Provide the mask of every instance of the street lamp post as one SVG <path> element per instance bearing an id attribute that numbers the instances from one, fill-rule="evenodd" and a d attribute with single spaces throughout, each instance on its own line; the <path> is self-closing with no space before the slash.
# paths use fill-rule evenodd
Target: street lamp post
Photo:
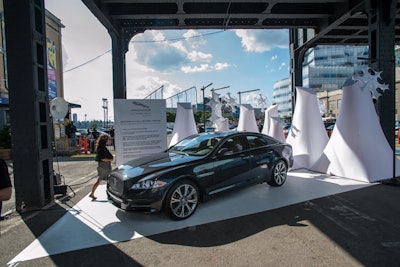
<path id="1" fill-rule="evenodd" d="M 106 98 L 102 98 L 103 104 L 102 108 L 104 109 L 104 113 L 103 126 L 106 127 L 106 121 L 108 117 L 108 99 Z"/>
<path id="2" fill-rule="evenodd" d="M 228 88 L 231 86 L 224 86 L 226 87 L 217 88 L 213 89 L 215 88 L 211 89 L 211 91 L 215 91 Z"/>
<path id="3" fill-rule="evenodd" d="M 206 86 L 204 86 L 200 89 L 202 90 L 203 104 L 203 117 L 204 131 L 206 130 L 206 126 L 205 113 L 205 89 L 213 84 L 214 83 L 211 83 Z"/>

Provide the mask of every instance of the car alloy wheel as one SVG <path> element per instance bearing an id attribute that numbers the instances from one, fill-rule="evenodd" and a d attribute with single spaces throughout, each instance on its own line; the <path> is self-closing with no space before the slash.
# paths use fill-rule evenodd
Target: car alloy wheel
<path id="1" fill-rule="evenodd" d="M 279 160 L 275 165 L 273 168 L 272 172 L 272 176 L 270 182 L 267 184 L 270 184 L 272 186 L 279 186 L 283 185 L 286 179 L 287 175 L 287 171 L 288 171 L 286 163 L 282 160 Z"/>
<path id="2" fill-rule="evenodd" d="M 194 212 L 197 207 L 198 203 L 198 191 L 197 187 L 193 182 L 186 180 L 180 181 L 173 186 L 169 191 L 166 198 L 165 202 L 166 206 L 166 211 L 167 215 L 176 220 L 180 220 L 185 219 L 191 216 Z"/>

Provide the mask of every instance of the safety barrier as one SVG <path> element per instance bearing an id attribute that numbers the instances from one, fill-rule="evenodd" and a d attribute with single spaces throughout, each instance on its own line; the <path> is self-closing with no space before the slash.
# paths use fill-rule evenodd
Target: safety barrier
<path id="1" fill-rule="evenodd" d="M 78 150 L 80 154 L 88 154 L 88 152 L 89 142 L 87 137 L 82 138 L 82 136 L 79 136 L 78 143 Z"/>

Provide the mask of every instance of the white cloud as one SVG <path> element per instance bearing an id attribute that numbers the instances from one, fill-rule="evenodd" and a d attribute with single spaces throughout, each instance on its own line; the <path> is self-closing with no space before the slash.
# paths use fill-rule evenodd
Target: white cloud
<path id="1" fill-rule="evenodd" d="M 178 85 L 174 84 L 167 80 L 161 79 L 160 77 L 154 76 L 146 76 L 141 79 L 140 84 L 133 92 L 129 91 L 128 99 L 129 98 L 141 99 L 146 97 L 157 90 L 163 86 L 163 97 L 166 98 L 179 92 L 181 89 Z"/>
<path id="2" fill-rule="evenodd" d="M 274 48 L 288 48 L 289 43 L 288 38 L 288 30 L 245 30 L 241 29 L 235 31 L 236 35 L 241 38 L 241 43 L 247 52 L 255 52 L 259 53 L 269 51 Z"/>
<path id="3" fill-rule="evenodd" d="M 221 71 L 231 67 L 231 65 L 227 63 L 217 63 L 213 66 L 208 64 L 202 64 L 199 66 L 185 66 L 181 67 L 181 71 L 185 73 L 189 73 L 206 72 L 210 72 L 214 70 L 217 71 Z"/>
<path id="4" fill-rule="evenodd" d="M 194 30 L 187 30 L 183 35 L 184 39 L 185 37 L 185 42 L 193 49 L 197 49 L 202 46 L 206 44 L 206 41 L 198 31 Z"/>
<path id="5" fill-rule="evenodd" d="M 286 62 L 282 62 L 279 67 L 279 70 L 283 69 L 286 65 Z"/>
<path id="6" fill-rule="evenodd" d="M 227 63 L 216 63 L 214 67 L 214 69 L 218 71 L 226 69 L 230 67 L 231 65 Z"/>
<path id="7" fill-rule="evenodd" d="M 139 35 L 132 40 L 133 45 L 130 47 L 134 52 L 136 61 L 142 65 L 146 65 L 152 69 L 165 73 L 178 71 L 179 69 L 188 70 L 184 65 L 190 62 L 211 62 L 212 58 L 212 54 L 192 49 L 194 42 L 198 48 L 199 46 L 199 38 L 195 38 L 195 42 L 191 41 L 193 36 L 201 36 L 196 31 L 190 30 L 182 33 L 186 41 L 173 41 L 179 37 L 174 37 L 166 38 L 163 32 L 152 30 Z M 199 68 L 194 68 L 198 71 L 199 71 Z"/>
<path id="8" fill-rule="evenodd" d="M 210 72 L 214 69 L 208 64 L 202 64 L 199 66 L 195 66 L 193 67 L 189 66 L 185 66 L 181 67 L 181 71 L 184 73 L 188 73 L 203 72 Z"/>
<path id="9" fill-rule="evenodd" d="M 273 55 L 275 56 L 272 56 L 271 61 L 273 61 L 277 60 L 278 56 L 277 55 Z"/>
<path id="10" fill-rule="evenodd" d="M 180 66 L 188 62 L 186 50 L 183 47 L 176 44 L 172 45 L 167 42 L 156 42 L 157 39 L 165 40 L 162 34 L 157 34 L 156 31 L 150 31 L 148 35 L 145 31 L 145 33 L 133 40 L 133 44 L 130 49 L 134 52 L 136 62 L 142 65 L 145 65 L 152 69 L 162 72 L 172 72 L 178 70 Z M 140 42 L 144 40 L 148 40 L 148 42 Z M 155 42 L 150 42 L 153 40 Z"/>
<path id="11" fill-rule="evenodd" d="M 189 52 L 188 55 L 189 60 L 191 60 L 193 62 L 201 61 L 206 62 L 210 62 L 212 59 L 212 55 L 197 51 L 191 51 L 193 52 Z"/>

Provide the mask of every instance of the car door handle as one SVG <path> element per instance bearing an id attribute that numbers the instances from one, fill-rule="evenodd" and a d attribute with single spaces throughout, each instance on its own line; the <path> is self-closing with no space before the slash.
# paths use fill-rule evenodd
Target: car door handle
<path id="1" fill-rule="evenodd" d="M 249 156 L 244 156 L 241 158 L 245 160 L 248 159 L 252 158 L 255 156 L 253 155 L 247 155 Z"/>

